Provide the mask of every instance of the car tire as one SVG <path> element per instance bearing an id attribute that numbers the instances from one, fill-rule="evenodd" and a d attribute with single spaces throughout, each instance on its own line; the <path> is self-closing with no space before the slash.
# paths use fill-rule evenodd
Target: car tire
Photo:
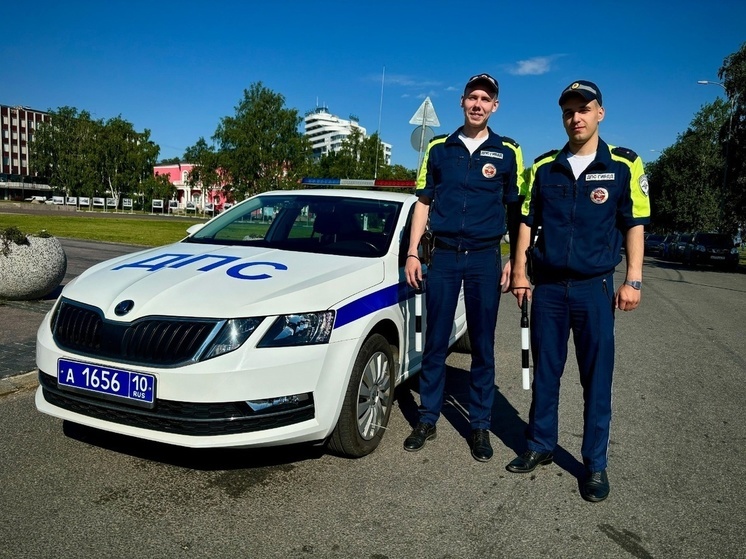
<path id="1" fill-rule="evenodd" d="M 468 328 L 463 335 L 459 338 L 455 342 L 452 347 L 453 350 L 459 353 L 472 354 L 472 346 L 468 330 Z"/>
<path id="2" fill-rule="evenodd" d="M 337 424 L 327 444 L 329 449 L 336 454 L 355 458 L 364 456 L 375 450 L 382 438 L 388 423 L 393 403 L 396 368 L 392 348 L 388 341 L 380 334 L 373 334 L 364 342 L 354 364 Z"/>

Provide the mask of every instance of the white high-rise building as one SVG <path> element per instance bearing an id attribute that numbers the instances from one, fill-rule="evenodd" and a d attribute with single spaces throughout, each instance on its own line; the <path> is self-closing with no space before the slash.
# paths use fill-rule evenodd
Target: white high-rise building
<path id="1" fill-rule="evenodd" d="M 360 126 L 358 119 L 351 115 L 348 121 L 330 113 L 327 107 L 321 106 L 305 114 L 305 133 L 312 145 L 314 158 L 317 159 L 341 149 L 342 141 L 355 130 L 359 130 L 363 137 L 367 137 L 366 129 Z M 391 159 L 392 145 L 382 141 L 384 156 L 384 164 L 390 165 Z"/>

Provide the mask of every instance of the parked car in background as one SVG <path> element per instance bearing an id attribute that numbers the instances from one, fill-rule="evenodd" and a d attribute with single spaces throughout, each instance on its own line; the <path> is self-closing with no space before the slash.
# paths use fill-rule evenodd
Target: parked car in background
<path id="1" fill-rule="evenodd" d="M 711 265 L 730 270 L 735 270 L 739 262 L 739 253 L 734 244 L 733 239 L 730 235 L 722 233 L 713 233 L 699 232 L 694 234 L 685 247 L 682 261 L 687 265 L 693 267 L 699 265 Z"/>
<path id="2" fill-rule="evenodd" d="M 671 252 L 674 245 L 678 236 L 677 234 L 670 233 L 672 234 L 667 234 L 662 242 L 662 258 L 666 260 L 672 260 Z"/>
<path id="3" fill-rule="evenodd" d="M 692 239 L 693 235 L 692 233 L 680 233 L 672 243 L 670 250 L 670 259 L 674 261 L 680 262 L 683 260 L 683 256 L 685 248 L 690 240 Z"/>
<path id="4" fill-rule="evenodd" d="M 658 234 L 649 234 L 644 241 L 644 252 L 645 256 L 652 256 L 661 257 L 663 254 L 663 245 L 664 235 Z"/>

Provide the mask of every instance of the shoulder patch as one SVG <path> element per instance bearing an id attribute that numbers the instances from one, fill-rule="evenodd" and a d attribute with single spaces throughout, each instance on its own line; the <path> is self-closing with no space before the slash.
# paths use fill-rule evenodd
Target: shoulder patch
<path id="1" fill-rule="evenodd" d="M 513 139 L 505 136 L 502 137 L 503 143 L 505 143 L 510 144 L 515 147 L 517 148 L 520 147 L 518 143 Z"/>
<path id="2" fill-rule="evenodd" d="M 559 152 L 560 150 L 555 149 L 553 150 L 547 151 L 547 152 L 539 156 L 534 159 L 534 163 L 537 163 L 546 158 L 556 156 Z"/>
<path id="3" fill-rule="evenodd" d="M 634 162 L 639 156 L 632 150 L 627 148 L 621 147 L 615 147 L 611 149 L 611 153 L 614 155 L 620 156 L 625 158 L 632 162 Z"/>

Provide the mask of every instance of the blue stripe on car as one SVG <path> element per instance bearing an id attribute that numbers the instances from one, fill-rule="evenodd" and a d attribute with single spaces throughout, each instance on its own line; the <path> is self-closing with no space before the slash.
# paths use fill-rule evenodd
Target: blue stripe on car
<path id="1" fill-rule="evenodd" d="M 414 290 L 409 287 L 404 281 L 400 283 L 386 287 L 376 292 L 364 296 L 341 307 L 337 312 L 334 327 L 335 329 L 382 309 L 399 303 L 409 298 L 414 296 Z"/>

